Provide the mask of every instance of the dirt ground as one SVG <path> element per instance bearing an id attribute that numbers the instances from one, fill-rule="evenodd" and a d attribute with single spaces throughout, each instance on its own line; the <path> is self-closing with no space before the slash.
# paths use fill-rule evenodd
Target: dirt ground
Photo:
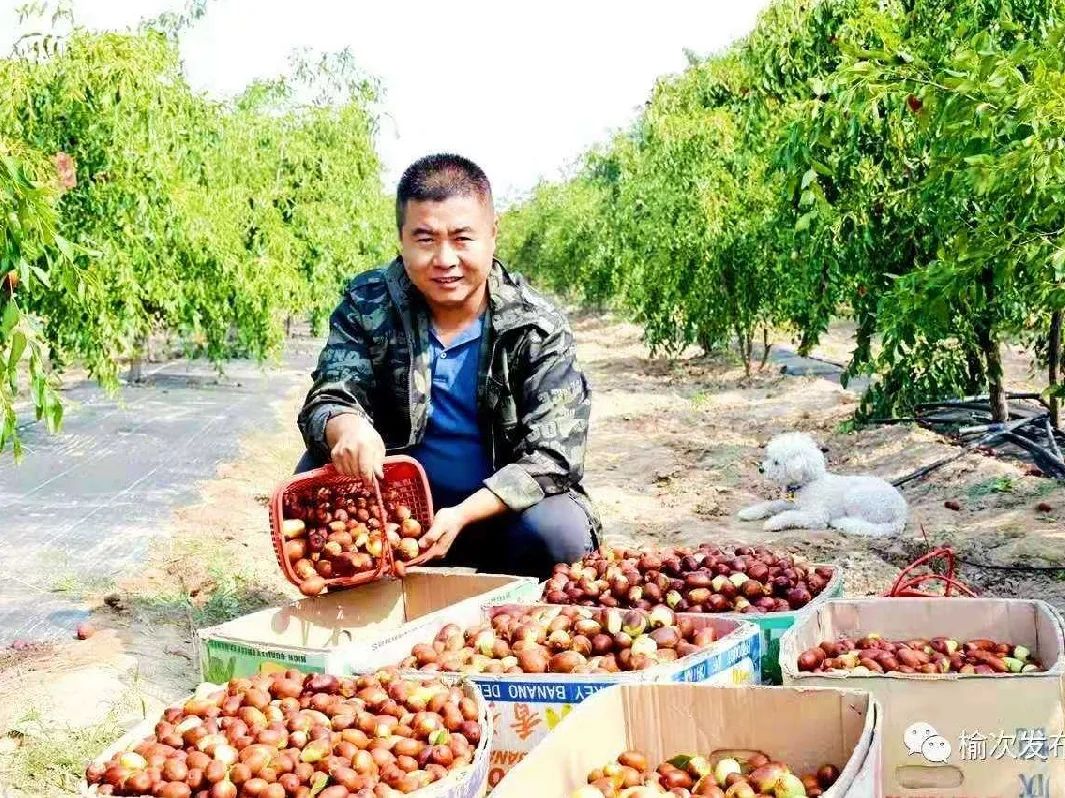
<path id="1" fill-rule="evenodd" d="M 896 539 L 863 539 L 829 531 L 764 533 L 759 523 L 741 523 L 734 516 L 741 507 L 775 493 L 758 478 L 759 447 L 777 433 L 792 430 L 809 432 L 826 448 L 830 469 L 842 473 L 871 473 L 892 479 L 951 454 L 956 450 L 936 434 L 909 424 L 848 431 L 857 395 L 824 378 L 783 376 L 771 365 L 746 380 L 740 362 L 726 357 L 648 360 L 637 327 L 593 315 L 574 319 L 584 363 L 596 392 L 587 473 L 589 489 L 601 508 L 610 536 L 633 542 L 759 541 L 844 565 L 847 595 L 876 595 L 887 590 L 899 569 L 935 545 L 950 544 L 961 560 L 993 567 L 959 564 L 960 577 L 985 594 L 1040 597 L 1065 607 L 1065 570 L 1015 571 L 1014 566 L 1065 566 L 1065 487 L 1052 480 L 1026 475 L 1025 464 L 972 453 L 903 488 L 912 518 L 904 535 Z M 814 355 L 844 363 L 849 349 L 849 328 L 839 325 Z M 1011 388 L 1035 387 L 1018 352 L 1010 351 Z M 957 511 L 944 506 L 947 501 L 957 502 Z"/>
<path id="2" fill-rule="evenodd" d="M 572 315 L 580 356 L 595 394 L 585 483 L 601 511 L 608 541 L 645 543 L 764 542 L 844 567 L 846 595 L 883 594 L 899 569 L 933 544 L 949 543 L 963 560 L 960 577 L 986 594 L 1045 598 L 1065 609 L 1065 486 L 1026 474 L 1023 464 L 972 454 L 905 488 L 912 520 L 900 539 L 869 540 L 828 532 L 763 533 L 759 523 L 740 523 L 734 516 L 741 507 L 773 493 L 758 476 L 759 447 L 777 432 L 803 429 L 827 446 L 830 468 L 844 473 L 871 472 L 892 479 L 954 451 L 930 431 L 900 425 L 847 432 L 857 396 L 825 378 L 783 376 L 771 365 L 747 380 L 739 363 L 726 357 L 650 360 L 636 327 L 605 315 Z M 83 762 L 137 721 L 192 690 L 199 678 L 194 629 L 299 595 L 280 577 L 267 534 L 266 496 L 290 471 L 302 448 L 293 421 L 302 391 L 276 402 L 277 425 L 244 440 L 241 460 L 221 467 L 214 480 L 202 485 L 201 502 L 178 511 L 146 571 L 106 592 L 85 594 L 97 605 L 93 620 L 99 631 L 87 641 L 0 653 L 0 784 L 13 796 L 70 795 Z M 848 329 L 837 327 L 816 354 L 839 363 L 847 357 Z M 1010 373 L 1022 384 L 1028 379 L 1024 364 L 1014 357 Z M 1062 570 L 1007 570 L 1032 565 Z"/>

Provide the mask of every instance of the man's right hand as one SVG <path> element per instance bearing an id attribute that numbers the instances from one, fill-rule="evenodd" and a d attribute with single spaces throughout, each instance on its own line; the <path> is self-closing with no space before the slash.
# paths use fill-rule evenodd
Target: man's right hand
<path id="1" fill-rule="evenodd" d="M 374 476 L 383 480 L 383 462 L 386 452 L 384 442 L 380 435 L 366 418 L 352 413 L 343 413 L 328 420 L 325 431 L 326 441 L 331 450 L 331 459 L 338 472 L 345 475 L 361 477 L 367 485 L 371 485 Z"/>

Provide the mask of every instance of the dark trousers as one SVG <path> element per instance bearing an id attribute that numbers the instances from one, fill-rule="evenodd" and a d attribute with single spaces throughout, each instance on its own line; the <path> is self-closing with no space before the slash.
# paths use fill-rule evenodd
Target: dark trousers
<path id="1" fill-rule="evenodd" d="M 542 580 L 549 578 L 555 563 L 572 563 L 597 547 L 599 542 L 593 532 L 592 523 L 584 509 L 569 492 L 548 496 L 522 512 L 507 511 L 500 515 L 468 526 L 458 536 L 445 558 L 432 561 L 426 565 L 445 567 L 471 567 L 481 572 L 536 577 Z M 321 465 L 307 452 L 297 465 L 296 473 L 301 473 Z"/>

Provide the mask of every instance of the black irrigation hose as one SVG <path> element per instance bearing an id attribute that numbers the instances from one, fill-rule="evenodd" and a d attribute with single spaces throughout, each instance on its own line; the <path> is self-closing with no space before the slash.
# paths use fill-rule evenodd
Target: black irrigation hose
<path id="1" fill-rule="evenodd" d="M 926 466 L 920 468 L 902 477 L 891 480 L 891 484 L 896 488 L 900 488 L 907 483 L 922 478 L 934 470 L 956 460 L 960 459 L 968 453 L 973 446 L 969 446 L 954 454 Z"/>
<path id="2" fill-rule="evenodd" d="M 890 483 L 898 487 L 919 478 L 948 463 L 959 459 L 977 447 L 1002 439 L 1028 452 L 1048 476 L 1059 479 L 1065 478 L 1065 463 L 1047 412 L 1030 411 L 1010 414 L 1015 417 L 1004 423 L 992 424 L 986 405 L 980 406 L 973 401 L 976 397 L 917 405 L 918 414 L 923 409 L 943 412 L 952 409 L 970 409 L 970 421 L 977 421 L 976 412 L 988 417 L 983 424 L 969 425 L 986 428 L 972 430 L 963 436 L 956 432 L 956 436 L 968 440 L 959 440 L 962 450 L 895 480 Z M 971 561 L 954 553 L 957 562 L 976 568 L 1012 573 L 1065 573 L 1065 566 L 1001 565 Z M 961 422 L 957 419 L 935 419 L 925 417 L 874 419 L 869 423 L 888 424 L 914 422 L 931 429 L 934 423 Z M 1008 394 L 1008 399 L 1034 399 L 1046 407 L 1040 394 Z M 1051 448 L 1046 447 L 1040 442 L 1044 436 Z M 1043 422 L 1042 428 L 1025 429 Z"/>
<path id="3" fill-rule="evenodd" d="M 1065 565 L 1059 566 L 1029 566 L 1007 565 L 999 565 L 976 562 L 965 559 L 955 553 L 955 558 L 957 562 L 974 567 L 992 570 L 1024 572 L 1061 572 L 1065 571 Z"/>
<path id="4" fill-rule="evenodd" d="M 893 486 L 898 487 L 927 475 L 932 471 L 960 458 L 973 449 L 999 439 L 1006 441 L 1029 453 L 1041 470 L 1048 476 L 1059 479 L 1065 478 L 1065 465 L 1047 412 L 1026 411 L 1025 413 L 1011 413 L 1019 417 L 997 423 L 988 420 L 983 423 L 959 427 L 953 434 L 963 448 L 958 452 L 892 481 Z M 957 408 L 967 408 L 987 414 L 982 408 L 965 399 L 944 403 L 927 403 L 918 407 L 943 409 L 945 405 Z M 1049 447 L 1042 444 L 1043 429 L 1029 430 L 1024 428 L 1043 422 Z M 932 429 L 931 418 L 912 418 L 926 428 Z M 911 419 L 879 419 L 873 423 L 897 423 Z M 1026 398 L 1039 396 L 1034 394 L 1016 394 L 1010 398 Z M 960 419 L 950 419 L 955 424 L 961 424 Z M 970 421 L 978 421 L 970 412 Z"/>
<path id="5" fill-rule="evenodd" d="M 1057 458 L 1065 463 L 1065 457 L 1062 453 L 1058 445 L 1054 429 L 1049 414 L 1045 418 L 1045 430 L 1047 434 L 1048 440 Z"/>
<path id="6" fill-rule="evenodd" d="M 946 402 L 940 402 L 922 403 L 915 406 L 915 410 L 919 416 L 926 413 L 947 412 L 961 410 L 968 410 L 978 412 L 990 416 L 991 411 L 986 401 L 970 400 L 953 400 Z M 1047 411 L 1045 403 L 1041 409 L 1013 406 L 1006 406 L 1011 417 L 1022 418 L 1030 418 L 1041 415 Z M 1024 397 L 1035 396 L 1026 393 Z"/>
<path id="7" fill-rule="evenodd" d="M 983 394 L 943 400 L 932 402 L 919 403 L 915 406 L 919 408 L 925 407 L 952 406 L 977 403 L 983 403 L 985 406 L 989 401 L 989 395 Z M 1034 400 L 1043 402 L 1041 394 L 1033 392 L 1007 392 L 1006 396 L 1007 400 L 1013 399 L 1020 400 Z"/>
<path id="8" fill-rule="evenodd" d="M 1065 478 L 1065 463 L 1059 460 L 1050 452 L 1040 445 L 1031 441 L 1027 438 L 1013 432 L 1004 432 L 1003 437 L 1031 454 L 1041 469 L 1047 474 L 1056 478 Z"/>
<path id="9" fill-rule="evenodd" d="M 1032 422 L 1030 419 L 1018 419 L 998 425 L 984 433 L 973 441 L 967 443 L 958 451 L 951 455 L 924 467 L 918 469 L 904 476 L 891 481 L 892 486 L 899 488 L 908 482 L 921 478 L 937 468 L 960 459 L 979 446 L 1010 433 L 1014 429 Z"/>

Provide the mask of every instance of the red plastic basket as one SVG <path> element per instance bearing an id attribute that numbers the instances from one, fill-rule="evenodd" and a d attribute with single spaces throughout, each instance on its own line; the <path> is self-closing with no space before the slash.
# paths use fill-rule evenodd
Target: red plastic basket
<path id="1" fill-rule="evenodd" d="M 404 505 L 410 509 L 412 518 L 418 520 L 423 536 L 432 525 L 434 514 L 433 503 L 427 476 L 422 466 L 413 458 L 402 455 L 393 455 L 385 459 L 383 467 L 384 478 L 381 485 L 381 493 L 388 521 L 394 521 L 391 510 L 393 505 Z M 393 552 L 393 563 L 401 568 L 423 564 L 438 555 L 433 547 L 422 551 L 415 557 L 404 561 Z"/>
<path id="2" fill-rule="evenodd" d="M 423 535 L 432 526 L 434 510 L 428 480 L 423 468 L 415 459 L 403 455 L 385 457 L 383 464 L 384 479 L 374 483 L 374 500 L 385 523 L 398 522 L 391 511 L 397 504 L 410 508 L 412 518 L 419 522 Z M 285 554 L 285 542 L 282 529 L 286 497 L 323 487 L 339 488 L 345 492 L 354 492 L 353 488 L 363 486 L 360 479 L 339 474 L 332 465 L 328 465 L 294 476 L 279 486 L 273 493 L 270 503 L 271 538 L 277 560 L 286 578 L 298 587 L 301 581 Z M 433 548 L 420 552 L 417 557 L 406 560 L 399 559 L 390 545 L 386 545 L 376 568 L 350 576 L 325 579 L 326 588 L 346 588 L 385 578 L 404 575 L 405 567 L 423 564 L 438 555 Z M 383 498 L 387 495 L 391 498 L 387 503 Z"/>
<path id="3" fill-rule="evenodd" d="M 361 479 L 341 475 L 331 464 L 296 475 L 280 485 L 273 493 L 270 503 L 271 538 L 277 560 L 285 577 L 298 587 L 302 581 L 295 572 L 285 553 L 285 542 L 281 525 L 285 519 L 284 507 L 286 498 L 303 494 L 321 487 L 339 488 L 343 492 L 354 493 L 356 488 L 362 489 L 363 483 Z M 385 544 L 376 568 L 349 576 L 325 578 L 325 588 L 351 587 L 380 579 L 392 572 L 391 547 Z M 382 518 L 386 517 L 379 488 L 375 481 L 373 488 L 373 496 Z"/>

